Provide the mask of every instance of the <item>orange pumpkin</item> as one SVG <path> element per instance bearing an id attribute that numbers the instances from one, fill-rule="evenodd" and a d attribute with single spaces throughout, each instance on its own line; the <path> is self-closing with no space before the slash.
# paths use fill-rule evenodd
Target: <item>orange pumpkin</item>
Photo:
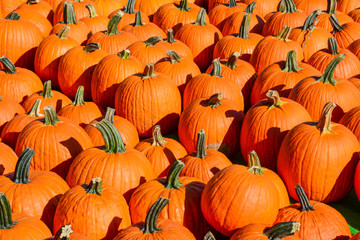
<path id="1" fill-rule="evenodd" d="M 124 8 L 126 4 L 121 1 L 115 0 L 94 0 L 93 2 L 96 4 L 97 8 L 97 12 L 100 16 L 104 17 L 108 17 L 111 13 L 118 10 L 118 9 L 122 9 Z M 111 18 L 110 16 L 109 18 Z"/>
<path id="2" fill-rule="evenodd" d="M 73 231 L 70 224 L 62 226 L 57 232 L 56 232 L 54 237 L 46 240 L 91 240 L 91 238 Z"/>
<path id="3" fill-rule="evenodd" d="M 172 50 L 178 53 L 180 56 L 185 58 L 185 57 L 190 59 L 193 60 L 193 55 L 191 50 L 187 45 L 180 41 L 174 38 L 174 34 L 172 29 L 168 29 L 167 32 L 167 38 L 160 42 L 159 41 L 159 45 L 168 51 Z"/>
<path id="4" fill-rule="evenodd" d="M 55 10 L 54 12 L 53 25 L 57 25 L 56 24 L 61 22 L 64 21 L 64 16 L 63 14 L 65 6 L 64 5 L 65 2 L 69 1 L 73 4 L 75 12 L 75 15 L 76 19 L 80 19 L 88 16 L 89 12 L 87 8 L 86 7 L 87 4 L 91 4 L 97 11 L 97 7 L 93 1 L 89 0 L 62 0 L 57 6 L 57 7 L 53 9 Z"/>
<path id="5" fill-rule="evenodd" d="M 360 38 L 360 23 L 354 22 L 349 22 L 344 24 L 340 24 L 336 16 L 337 15 L 332 14 L 330 17 L 330 20 L 333 27 L 333 29 L 332 33 L 334 37 L 337 41 L 340 47 L 342 48 L 346 48 L 352 43 L 356 40 Z"/>
<path id="6" fill-rule="evenodd" d="M 349 16 L 356 22 L 360 22 L 360 8 L 357 8 L 348 13 L 348 17 Z"/>
<path id="7" fill-rule="evenodd" d="M 0 133 L 1 133 L 5 125 L 12 119 L 16 116 L 16 115 L 25 113 L 25 111 L 21 105 L 10 98 L 5 96 L 5 97 L 0 96 Z"/>
<path id="8" fill-rule="evenodd" d="M 359 2 L 356 0 L 338 0 L 337 3 L 337 10 L 341 11 L 342 12 L 347 14 L 348 13 L 352 10 L 360 7 L 360 2 Z"/>
<path id="9" fill-rule="evenodd" d="M 52 7 L 47 1 L 43 0 L 28 0 L 24 3 L 20 4 L 17 8 L 18 10 L 20 9 L 24 9 L 34 11 L 38 13 L 44 17 L 47 18 L 50 23 L 52 23 L 53 19 L 54 11 Z"/>
<path id="10" fill-rule="evenodd" d="M 339 123 L 345 126 L 353 132 L 354 134 L 358 139 L 360 142 L 360 134 L 358 126 L 360 118 L 360 106 L 359 106 L 352 109 L 348 112 L 340 119 Z"/>
<path id="11" fill-rule="evenodd" d="M 317 1 L 311 0 L 294 0 L 294 2 L 297 8 L 301 10 L 308 16 L 313 12 L 317 10 L 324 11 L 328 9 L 328 0 L 315 0 Z"/>
<path id="12" fill-rule="evenodd" d="M 0 142 L 0 153 L 1 151 L 0 158 L 0 175 L 5 175 L 7 174 L 15 171 L 15 169 L 17 161 L 18 158 L 16 154 L 9 146 L 2 142 Z"/>
<path id="13" fill-rule="evenodd" d="M 96 10 L 92 4 L 88 4 L 85 6 L 88 10 L 88 16 L 79 19 L 83 22 L 90 28 L 92 34 L 94 34 L 101 31 L 106 31 L 109 21 L 110 20 L 106 17 L 101 15 L 99 16 L 96 11 Z"/>
<path id="14" fill-rule="evenodd" d="M 173 2 L 173 0 L 152 0 L 142 1 L 136 0 L 135 3 L 134 7 L 140 11 L 145 13 L 149 18 L 151 21 L 153 18 L 153 16 L 155 13 L 162 5 Z"/>
<path id="15" fill-rule="evenodd" d="M 257 10 L 256 8 L 257 14 L 258 14 L 262 17 L 265 17 L 268 13 L 275 12 L 277 11 L 279 4 L 281 0 L 245 0 L 241 1 L 244 2 L 246 4 L 250 4 L 254 1 L 257 5 Z"/>

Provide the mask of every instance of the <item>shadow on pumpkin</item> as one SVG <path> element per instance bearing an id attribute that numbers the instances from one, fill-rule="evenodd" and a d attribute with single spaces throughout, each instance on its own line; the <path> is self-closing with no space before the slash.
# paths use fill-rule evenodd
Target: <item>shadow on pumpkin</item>
<path id="1" fill-rule="evenodd" d="M 127 203 L 129 204 L 130 199 L 133 193 L 136 189 L 137 187 L 130 189 L 123 194 L 124 197 Z M 146 182 L 146 178 L 143 176 L 141 176 L 139 180 L 139 182 L 138 186 L 139 186 Z M 150 178 L 149 180 L 151 180 Z"/>
<path id="2" fill-rule="evenodd" d="M 53 229 L 53 221 L 56 209 L 57 206 L 59 201 L 63 194 L 59 194 L 57 195 L 48 201 L 43 210 L 42 215 L 40 219 L 42 221 L 47 225 L 49 229 Z"/>
<path id="3" fill-rule="evenodd" d="M 169 133 L 170 133 L 177 128 L 179 122 L 180 116 L 180 114 L 178 113 L 173 112 L 168 114 L 155 123 L 149 128 L 145 131 L 143 135 L 145 136 L 152 137 L 152 130 L 154 126 L 159 125 L 160 125 L 161 129 L 161 132 L 163 136 Z M 144 139 L 144 137 L 139 138 L 142 139 Z M 172 103 L 168 103 L 169 105 Z"/>
<path id="4" fill-rule="evenodd" d="M 114 217 L 112 221 L 110 223 L 108 229 L 108 231 L 105 237 L 100 240 L 107 240 L 114 239 L 118 233 L 120 229 L 119 228 L 121 223 L 123 219 L 118 217 Z"/>

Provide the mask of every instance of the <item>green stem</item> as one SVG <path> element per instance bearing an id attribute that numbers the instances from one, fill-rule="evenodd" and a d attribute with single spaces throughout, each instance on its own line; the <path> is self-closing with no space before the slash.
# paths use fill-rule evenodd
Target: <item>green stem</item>
<path id="1" fill-rule="evenodd" d="M 252 173 L 256 175 L 262 175 L 263 173 L 263 168 L 261 166 L 260 161 L 258 157 L 258 156 L 254 150 L 253 150 L 248 153 L 248 168 L 247 170 Z"/>
<path id="2" fill-rule="evenodd" d="M 63 13 L 63 19 L 65 19 L 61 22 L 64 23 L 68 25 L 73 24 L 77 24 L 77 20 L 76 20 L 74 7 L 72 2 L 68 1 L 67 0 L 64 4 Z"/>
<path id="3" fill-rule="evenodd" d="M 19 20 L 20 18 L 19 14 L 16 12 L 12 12 L 14 13 L 10 13 L 5 19 L 10 20 Z"/>
<path id="4" fill-rule="evenodd" d="M 216 106 L 222 105 L 221 99 L 222 101 L 223 97 L 223 94 L 221 93 L 217 93 L 213 95 L 208 99 L 207 104 L 208 105 L 212 107 L 213 108 L 218 107 Z"/>
<path id="5" fill-rule="evenodd" d="M 171 64 L 180 63 L 181 57 L 173 50 L 169 50 L 167 51 L 166 52 L 166 53 L 168 56 L 170 60 Z"/>
<path id="6" fill-rule="evenodd" d="M 163 230 L 157 227 L 157 221 L 159 217 L 160 213 L 167 204 L 169 203 L 170 199 L 160 197 L 150 208 L 147 214 L 145 221 L 145 225 L 143 229 L 141 231 L 145 234 L 149 233 L 153 234 L 158 231 L 159 231 Z"/>
<path id="7" fill-rule="evenodd" d="M 245 39 L 249 39 L 249 29 L 251 17 L 251 14 L 245 14 L 243 18 L 242 23 L 241 23 L 238 35 L 239 38 Z"/>
<path id="8" fill-rule="evenodd" d="M 57 36 L 61 39 L 67 39 L 67 36 L 70 30 L 70 27 L 66 25 L 58 32 L 60 33 L 57 33 Z"/>
<path id="9" fill-rule="evenodd" d="M 268 98 L 268 102 L 269 102 L 271 107 L 281 107 L 284 102 L 282 101 L 281 100 L 279 94 L 276 90 L 268 90 L 268 93 L 267 91 L 266 95 Z"/>
<path id="10" fill-rule="evenodd" d="M 336 16 L 333 13 L 330 17 L 330 21 L 333 27 L 333 34 L 337 32 L 339 32 L 345 28 L 343 25 L 342 27 L 338 20 Z"/>
<path id="11" fill-rule="evenodd" d="M 51 80 L 49 80 L 45 82 L 44 85 L 43 91 L 38 95 L 43 96 L 43 98 L 51 98 L 53 97 L 52 93 Z"/>
<path id="12" fill-rule="evenodd" d="M 185 165 L 182 161 L 178 160 L 176 160 L 171 166 L 168 173 L 166 181 L 167 185 L 166 186 L 167 189 L 179 189 L 182 185 L 179 180 L 179 175 L 182 170 L 185 166 Z"/>
<path id="13" fill-rule="evenodd" d="M 315 24 L 319 15 L 323 13 L 322 12 L 321 10 L 316 10 L 310 14 L 306 19 L 304 25 L 302 29 L 304 31 L 308 30 L 312 30 L 315 26 Z"/>
<path id="14" fill-rule="evenodd" d="M 29 148 L 26 148 L 21 154 L 17 162 L 15 170 L 14 183 L 25 184 L 29 182 L 30 182 L 29 175 L 29 170 L 31 161 L 35 153 L 35 151 Z"/>
<path id="15" fill-rule="evenodd" d="M 98 16 L 97 12 L 96 14 L 96 10 L 91 4 L 87 4 L 85 7 L 88 9 L 89 13 L 89 17 L 92 18 Z"/>
<path id="16" fill-rule="evenodd" d="M 128 0 L 127 3 L 126 7 L 124 11 L 124 13 L 130 14 L 134 14 L 135 13 L 134 6 L 135 4 L 135 0 Z"/>
<path id="17" fill-rule="evenodd" d="M 102 180 L 102 179 L 98 177 L 96 177 L 92 179 L 91 180 L 89 184 L 86 188 L 86 192 L 89 194 L 94 194 L 101 195 L 102 187 L 101 188 Z"/>
<path id="18" fill-rule="evenodd" d="M 216 240 L 215 236 L 209 231 L 206 235 L 205 235 L 203 240 Z"/>
<path id="19" fill-rule="evenodd" d="M 114 124 L 114 120 L 115 110 L 114 108 L 107 107 L 104 119 L 108 121 L 113 124 Z"/>
<path id="20" fill-rule="evenodd" d="M 324 107 L 321 114 L 317 127 L 321 132 L 321 134 L 329 132 L 333 132 L 331 128 L 331 119 L 332 113 L 336 106 L 337 106 L 336 104 L 332 102 L 328 102 Z"/>
<path id="21" fill-rule="evenodd" d="M 323 74 L 317 81 L 320 81 L 324 83 L 329 83 L 333 85 L 334 85 L 339 82 L 337 81 L 333 78 L 334 74 L 334 72 L 339 63 L 344 59 L 346 55 L 344 54 L 340 54 L 333 59 L 326 68 Z"/>
<path id="22" fill-rule="evenodd" d="M 70 236 L 73 232 L 72 228 L 71 230 L 71 226 L 70 224 L 68 225 L 62 226 L 56 233 L 54 237 L 54 240 L 70 240 Z"/>
<path id="23" fill-rule="evenodd" d="M 51 106 L 46 106 L 48 107 L 44 107 L 45 125 L 50 125 L 54 126 L 57 122 L 61 122 L 60 121 L 56 113 L 55 109 Z"/>
<path id="24" fill-rule="evenodd" d="M 75 106 L 85 105 L 84 96 L 84 88 L 83 86 L 79 86 L 76 93 L 75 98 L 72 104 Z"/>
<path id="25" fill-rule="evenodd" d="M 83 49 L 84 52 L 87 53 L 91 53 L 101 48 L 101 47 L 99 43 L 89 43 L 85 45 Z"/>
<path id="26" fill-rule="evenodd" d="M 226 66 L 232 69 L 236 69 L 234 68 L 237 67 L 237 61 L 241 55 L 239 52 L 233 52 L 229 58 L 226 64 Z"/>
<path id="27" fill-rule="evenodd" d="M 145 46 L 154 46 L 158 43 L 163 40 L 161 36 L 154 36 L 149 38 L 145 41 L 143 42 L 147 45 Z"/>
<path id="28" fill-rule="evenodd" d="M 196 22 L 193 24 L 202 26 L 206 25 L 206 10 L 203 8 L 201 8 L 197 16 Z"/>
<path id="29" fill-rule="evenodd" d="M 228 7 L 230 8 L 238 6 L 236 0 L 229 0 L 229 4 Z"/>
<path id="30" fill-rule="evenodd" d="M 336 14 L 337 2 L 337 0 L 328 0 L 329 4 L 328 5 L 327 13 L 330 14 Z"/>
<path id="31" fill-rule="evenodd" d="M 274 37 L 277 38 L 281 40 L 284 40 L 285 41 L 288 37 L 291 31 L 291 27 L 287 26 L 286 26 L 280 31 L 282 32 L 278 33 L 280 34 Z"/>
<path id="32" fill-rule="evenodd" d="M 190 9 L 188 6 L 188 1 L 186 0 L 180 0 L 180 6 L 179 10 L 182 11 L 189 11 Z"/>
<path id="33" fill-rule="evenodd" d="M 106 30 L 105 34 L 109 35 L 109 36 L 118 34 L 120 33 L 118 29 L 118 25 L 124 14 L 122 11 L 118 11 L 110 20 L 107 27 L 107 32 Z"/>
<path id="34" fill-rule="evenodd" d="M 40 108 L 42 100 L 41 99 L 37 99 L 31 109 L 27 114 L 29 116 L 36 117 L 40 117 Z"/>
<path id="35" fill-rule="evenodd" d="M 104 151 L 108 153 L 122 153 L 126 152 L 126 150 L 121 136 L 119 132 L 116 128 L 112 123 L 105 119 L 104 119 L 99 122 L 93 125 L 101 132 L 105 143 L 105 147 Z"/>
<path id="36" fill-rule="evenodd" d="M 297 195 L 300 201 L 301 206 L 302 210 L 300 211 L 304 212 L 307 211 L 311 211 L 315 210 L 313 206 L 310 203 L 307 196 L 306 195 L 303 189 L 300 184 L 297 184 L 295 188 L 296 192 Z"/>
<path id="37" fill-rule="evenodd" d="M 253 14 L 253 12 L 256 6 L 256 2 L 254 2 L 250 3 L 247 7 L 246 6 L 245 13 Z"/>
<path id="38" fill-rule="evenodd" d="M 173 29 L 168 29 L 167 32 L 167 37 L 166 42 L 170 43 L 174 43 L 176 42 L 174 36 Z"/>
<path id="39" fill-rule="evenodd" d="M 129 59 L 130 57 L 130 50 L 126 49 L 125 49 L 119 53 L 118 56 L 119 57 L 122 59 Z"/>
<path id="40" fill-rule="evenodd" d="M 339 53 L 338 46 L 337 42 L 335 38 L 329 38 L 328 41 L 328 47 L 330 51 L 331 54 L 334 55 L 338 55 Z"/>
<path id="41" fill-rule="evenodd" d="M 221 65 L 220 60 L 216 58 L 216 60 L 215 58 L 212 62 L 213 64 L 213 68 L 210 74 L 212 76 L 213 76 L 217 77 L 222 78 L 221 71 Z"/>
<path id="42" fill-rule="evenodd" d="M 302 68 L 299 67 L 297 63 L 296 55 L 296 51 L 292 50 L 287 54 L 287 56 L 285 66 L 282 70 L 282 71 L 287 72 L 299 72 Z"/>
<path id="43" fill-rule="evenodd" d="M 160 125 L 155 125 L 152 132 L 153 137 L 153 141 L 152 146 L 159 146 L 164 147 L 166 143 L 166 142 L 161 133 Z"/>
<path id="44" fill-rule="evenodd" d="M 13 74 L 17 73 L 17 71 L 15 65 L 11 62 L 12 61 L 5 56 L 1 56 L 3 57 L 0 57 L 0 62 L 2 63 L 4 70 L 6 74 Z"/>
<path id="45" fill-rule="evenodd" d="M 152 78 L 156 76 L 155 70 L 154 69 L 154 65 L 153 63 L 150 63 L 146 64 L 143 74 L 142 79 Z"/>
<path id="46" fill-rule="evenodd" d="M 37 4 L 41 1 L 37 0 L 28 0 L 27 3 L 27 5 L 30 5 Z"/>
<path id="47" fill-rule="evenodd" d="M 296 234 L 295 233 L 295 232 L 300 230 L 300 223 L 298 222 L 282 222 L 284 223 L 279 223 L 275 225 L 269 229 L 265 232 L 263 233 L 271 240 L 279 240 L 288 236 Z"/>
<path id="48" fill-rule="evenodd" d="M 0 193 L 0 229 L 10 229 L 17 224 L 17 222 L 13 222 L 12 217 L 11 207 L 8 199 L 5 193 Z"/>
<path id="49" fill-rule="evenodd" d="M 284 13 L 291 13 L 298 12 L 298 11 L 293 0 L 282 0 L 280 4 L 280 6 L 279 10 Z"/>
<path id="50" fill-rule="evenodd" d="M 133 26 L 142 26 L 146 24 L 144 22 L 143 24 L 142 15 L 141 17 L 141 13 L 139 10 L 137 13 L 136 11 L 135 21 L 135 25 Z"/>
<path id="51" fill-rule="evenodd" d="M 196 157 L 202 159 L 207 156 L 206 152 L 205 139 L 205 133 L 204 129 L 201 129 L 198 133 L 197 144 L 197 148 Z"/>

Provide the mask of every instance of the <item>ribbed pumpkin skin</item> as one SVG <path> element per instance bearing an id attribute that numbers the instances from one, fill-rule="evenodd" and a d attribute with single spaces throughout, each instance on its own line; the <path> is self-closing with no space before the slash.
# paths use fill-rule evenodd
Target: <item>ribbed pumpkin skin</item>
<path id="1" fill-rule="evenodd" d="M 44 17 L 48 19 L 51 24 L 53 19 L 54 11 L 52 7 L 48 2 L 44 0 L 39 0 L 41 1 L 29 4 L 26 2 L 23 3 L 17 7 L 17 10 L 22 9 L 24 9 L 34 11 L 38 13 Z"/>
<path id="2" fill-rule="evenodd" d="M 330 32 L 332 32 L 334 28 L 330 21 L 330 16 L 332 15 L 328 13 L 324 13 L 320 15 L 319 15 L 317 19 L 319 20 L 317 24 L 317 27 L 322 28 Z M 354 20 L 349 16 L 341 12 L 337 11 L 336 12 L 336 17 L 341 25 L 352 22 L 354 22 Z"/>
<path id="3" fill-rule="evenodd" d="M 63 15 L 64 3 L 67 1 L 71 1 L 74 7 L 75 12 L 75 16 L 78 20 L 82 18 L 86 17 L 89 15 L 89 11 L 88 10 L 85 6 L 88 4 L 91 4 L 97 11 L 97 7 L 94 1 L 88 0 L 80 0 L 82 1 L 76 0 L 64 0 L 60 2 L 54 10 L 53 25 L 54 25 L 64 20 Z"/>
<path id="4" fill-rule="evenodd" d="M 14 10 L 20 5 L 25 2 L 27 1 L 25 0 L 13 0 L 7 1 L 3 0 L 1 1 L 0 2 L 0 16 L 3 17 L 7 16 L 10 12 Z"/>
<path id="5" fill-rule="evenodd" d="M 355 9 L 360 7 L 360 2 L 359 2 L 355 0 L 338 0 L 337 6 L 337 10 L 338 10 L 346 14 Z"/>
<path id="6" fill-rule="evenodd" d="M 25 112 L 22 106 L 13 100 L 7 97 L 4 97 L 0 96 L 1 100 L 0 101 L 0 133 L 1 133 L 6 123 L 8 122 L 17 115 L 25 113 Z"/>
<path id="7" fill-rule="evenodd" d="M 286 98 L 279 98 L 283 103 L 278 107 L 270 100 L 263 100 L 252 106 L 245 116 L 242 126 L 240 137 L 240 145 L 242 154 L 244 159 L 247 160 L 247 154 L 252 150 L 257 151 L 262 166 L 270 169 L 276 172 L 277 165 L 276 163 L 281 144 L 289 130 L 301 123 L 313 120 L 312 119 L 306 109 L 296 102 Z"/>
<path id="8" fill-rule="evenodd" d="M 222 32 L 223 36 L 226 36 L 230 34 L 234 34 L 238 33 L 242 22 L 244 17 L 246 14 L 246 12 L 235 12 L 225 20 L 223 28 L 221 32 Z M 260 16 L 252 13 L 250 19 L 249 32 L 254 33 L 261 34 L 263 28 L 265 23 L 265 20 L 261 17 Z"/>
<path id="9" fill-rule="evenodd" d="M 92 34 L 94 34 L 101 31 L 106 31 L 109 22 L 109 18 L 106 17 L 101 15 L 97 15 L 99 16 L 92 17 L 86 16 L 88 17 L 81 18 L 80 21 L 84 22 L 90 29 Z"/>
<path id="10" fill-rule="evenodd" d="M 45 38 L 49 35 L 52 28 L 52 24 L 49 22 L 47 18 L 38 13 L 31 10 L 23 9 L 19 9 L 15 10 L 19 15 L 21 20 L 29 22 L 35 25 L 41 32 L 44 38 Z"/>
<path id="11" fill-rule="evenodd" d="M 301 27 L 303 26 L 305 19 L 306 21 L 307 16 L 305 13 L 300 10 L 297 11 L 299 12 L 288 13 L 284 13 L 280 11 L 277 12 L 270 16 L 267 20 L 263 27 L 261 35 L 265 36 L 274 35 L 278 35 L 284 26 L 288 26 L 292 28 Z"/>
<path id="12" fill-rule="evenodd" d="M 358 74 L 357 76 L 347 79 L 352 83 L 360 90 L 360 77 Z"/>
<path id="13" fill-rule="evenodd" d="M 41 99 L 40 111 L 38 111 L 42 114 L 44 114 L 44 107 L 48 106 L 52 106 L 55 110 L 57 112 L 64 107 L 72 103 L 72 102 L 67 96 L 62 93 L 58 91 L 52 90 L 51 92 L 53 96 L 54 97 L 47 98 L 49 97 L 43 98 L 45 97 L 38 95 L 42 93 L 42 91 L 35 93 L 31 95 L 26 99 L 22 105 L 27 113 L 28 112 L 29 112 L 36 101 L 36 100 Z"/>
<path id="14" fill-rule="evenodd" d="M 354 186 L 356 194 L 358 198 L 359 200 L 360 198 L 360 184 L 359 186 L 360 178 L 360 167 L 359 167 L 360 165 L 358 164 L 356 169 L 355 171 L 354 182 L 355 182 Z M 357 239 L 360 237 L 358 235 L 357 238 L 354 239 Z"/>
<path id="15" fill-rule="evenodd" d="M 151 37 L 156 36 L 160 36 L 164 38 L 166 38 L 166 35 L 164 31 L 155 24 L 151 22 L 147 22 L 149 23 L 144 23 L 144 25 L 137 26 L 134 24 L 130 24 L 126 26 L 125 26 L 120 30 L 125 31 L 126 31 L 133 34 L 134 35 L 141 41 L 144 41 Z"/>
<path id="16" fill-rule="evenodd" d="M 18 158 L 16 154 L 9 146 L 2 142 L 0 142 L 0 153 L 1 151 L 0 160 L 0 175 L 5 175 L 9 173 L 14 172 L 17 161 Z"/>
<path id="17" fill-rule="evenodd" d="M 53 230 L 55 232 L 62 226 L 70 223 L 72 228 L 75 232 L 89 236 L 93 239 L 111 240 L 115 237 L 119 230 L 127 227 L 131 225 L 131 221 L 127 204 L 125 200 L 121 194 L 111 187 L 104 184 L 102 186 L 101 195 L 87 193 L 83 186 L 79 185 L 76 186 L 67 191 L 61 198 L 55 213 Z"/>
<path id="18" fill-rule="evenodd" d="M 115 102 L 114 101 L 115 94 L 119 85 L 123 80 L 132 75 L 138 73 L 142 72 L 144 67 L 142 63 L 130 53 L 129 59 L 119 57 L 117 54 L 112 54 L 105 57 L 97 64 L 94 70 L 91 80 L 91 93 L 93 101 L 97 104 L 103 108 L 110 107 L 114 107 Z"/>
<path id="19" fill-rule="evenodd" d="M 124 8 L 124 4 L 120 1 L 114 0 L 96 0 L 94 1 L 97 6 L 97 11 L 98 15 L 105 16 L 103 17 L 108 17 L 112 12 L 117 11 Z M 111 18 L 110 16 L 109 19 Z"/>
<path id="20" fill-rule="evenodd" d="M 91 35 L 91 31 L 89 27 L 84 23 L 80 21 L 79 21 L 75 24 L 69 24 L 59 23 L 55 25 L 54 26 L 51 31 L 50 34 L 57 33 L 59 33 L 61 29 L 65 26 L 70 26 L 70 30 L 68 36 L 70 38 L 77 42 L 78 44 L 85 45 L 87 40 Z"/>
<path id="21" fill-rule="evenodd" d="M 209 11 L 208 17 L 209 17 L 211 24 L 212 24 L 217 27 L 221 32 L 223 28 L 226 20 L 226 19 L 236 12 L 242 12 L 246 9 L 247 5 L 243 3 L 237 3 L 237 6 L 233 6 L 231 7 L 230 8 L 229 3 L 224 3 L 218 5 Z"/>
<path id="22" fill-rule="evenodd" d="M 0 19 L 0 29 L 2 29 L 0 36 L 0 55 L 3 56 L 4 55 L 10 59 L 17 67 L 21 67 L 29 69 L 34 69 L 34 58 L 36 49 L 44 38 L 41 32 L 36 26 L 31 23 L 24 21 L 20 20 L 16 20 Z"/>
<path id="23" fill-rule="evenodd" d="M 118 192 L 123 195 L 128 202 L 134 190 L 141 184 L 154 178 L 155 177 L 150 163 L 145 155 L 134 149 L 127 147 L 127 151 L 124 153 L 109 154 L 103 151 L 102 148 L 94 147 L 80 153 L 74 160 L 70 167 L 68 176 L 66 180 L 70 187 L 73 187 L 79 184 L 85 184 L 95 177 L 99 177 L 103 179 L 103 183 L 113 187 Z"/>
<path id="24" fill-rule="evenodd" d="M 359 240 L 360 238 L 360 233 L 358 233 L 354 235 L 351 239 L 352 240 Z"/>
<path id="25" fill-rule="evenodd" d="M 206 104 L 208 98 L 201 98 L 194 101 L 185 109 L 181 115 L 178 127 L 178 134 L 181 143 L 189 153 L 196 151 L 197 133 L 202 129 L 204 129 L 206 134 L 205 143 L 206 148 L 212 148 L 221 152 L 227 155 L 231 155 L 239 151 L 239 137 L 242 121 L 244 116 L 243 109 L 238 106 L 237 104 L 230 100 L 225 98 L 221 100 L 222 104 L 214 108 Z M 203 121 L 203 119 L 207 119 L 207 121 Z"/>
<path id="26" fill-rule="evenodd" d="M 356 56 L 360 61 L 360 40 L 357 40 L 355 41 L 351 44 L 349 45 L 347 49 L 351 51 L 352 53 L 356 55 Z"/>
<path id="27" fill-rule="evenodd" d="M 117 28 L 120 32 L 121 31 L 123 27 L 127 26 L 127 25 L 135 23 L 136 12 L 139 10 L 135 9 L 134 8 L 134 13 L 132 14 L 124 12 L 125 11 L 125 8 L 120 9 L 125 13 L 124 14 L 119 23 Z M 144 12 L 140 11 L 141 16 L 143 23 L 147 23 L 151 21 L 149 19 L 147 16 Z M 114 16 L 119 10 L 118 9 L 114 11 L 108 16 L 110 18 Z"/>
<path id="28" fill-rule="evenodd" d="M 354 134 L 358 139 L 360 142 L 360 129 L 358 125 L 359 125 L 360 121 L 360 106 L 352 109 L 348 112 L 340 119 L 339 123 L 345 126 L 353 132 Z"/>
<path id="29" fill-rule="evenodd" d="M 326 11 L 328 7 L 328 0 L 315 0 L 317 1 L 311 0 L 293 0 L 297 8 L 301 10 L 308 16 L 314 11 L 319 9 L 323 11 Z"/>
<path id="30" fill-rule="evenodd" d="M 303 188 L 309 199 L 323 202 L 325 203 L 337 201 L 346 196 L 353 186 L 353 182 L 354 170 L 359 159 L 358 153 L 360 148 L 359 142 L 353 133 L 347 128 L 340 124 L 332 123 L 331 126 L 332 133 L 328 132 L 321 134 L 321 130 L 316 127 L 316 122 L 309 122 L 298 125 L 290 130 L 284 139 L 279 152 L 277 166 L 278 172 L 284 181 L 291 197 L 298 200 L 294 186 L 299 183 Z M 303 150 L 298 151 L 299 147 Z"/>
<path id="31" fill-rule="evenodd" d="M 58 112 L 59 116 L 62 116 L 70 119 L 76 123 L 83 128 L 84 128 L 92 121 L 104 115 L 104 111 L 103 109 L 98 107 L 95 103 L 91 102 L 87 102 L 83 105 L 75 105 L 71 104 L 64 107 Z"/>
<path id="32" fill-rule="evenodd" d="M 34 62 L 34 66 L 35 72 L 41 79 L 44 82 L 48 80 L 52 80 L 52 85 L 55 89 L 59 89 L 58 79 L 57 74 L 58 76 L 58 67 L 61 57 L 70 49 L 74 47 L 80 45 L 76 41 L 69 37 L 65 39 L 61 39 L 54 34 L 52 34 L 43 40 L 40 44 L 36 51 Z"/>
<path id="33" fill-rule="evenodd" d="M 360 38 L 360 23 L 355 22 L 352 22 L 341 25 L 345 28 L 344 29 L 338 32 L 333 33 L 333 35 L 336 39 L 338 43 L 340 48 L 346 48 L 352 43 L 358 39 Z"/>
<path id="34" fill-rule="evenodd" d="M 149 63 L 154 63 L 154 64 L 163 58 L 167 57 L 165 48 L 161 46 L 160 42 L 158 43 L 147 45 L 144 41 L 148 40 L 146 39 L 147 40 L 134 42 L 133 44 L 129 45 L 127 49 L 130 51 L 131 55 L 138 59 L 142 64 L 144 66 Z"/>
<path id="35" fill-rule="evenodd" d="M 289 205 L 289 198 L 284 184 L 278 176 L 273 172 L 267 169 L 263 169 L 263 175 L 256 175 L 248 171 L 247 167 L 240 165 L 232 165 L 217 173 L 207 184 L 204 190 L 201 201 L 201 208 L 205 218 L 215 229 L 224 235 L 230 237 L 237 229 L 245 226 L 251 223 L 258 223 L 271 224 L 275 221 L 279 208 Z M 263 209 L 257 212 L 256 209 Z"/>
<path id="36" fill-rule="evenodd" d="M 258 14 L 263 17 L 265 17 L 268 13 L 272 12 L 276 12 L 279 4 L 280 2 L 280 0 L 243 0 L 242 2 L 246 3 L 244 4 L 249 4 L 253 2 L 256 2 L 256 7 L 255 9 L 257 14 Z"/>
<path id="37" fill-rule="evenodd" d="M 65 178 L 71 163 L 76 156 L 84 150 L 92 146 L 91 140 L 83 129 L 72 121 L 66 118 L 59 117 L 60 121 L 55 126 L 49 125 L 44 125 L 44 118 L 36 120 L 27 125 L 19 135 L 15 150 L 18 155 L 26 148 L 34 149 L 35 153 L 33 160 L 31 162 L 31 169 L 38 170 L 53 171 L 60 175 L 63 178 Z"/>
<path id="38" fill-rule="evenodd" d="M 152 19 L 154 14 L 162 5 L 173 2 L 173 0 L 151 0 L 145 1 L 141 0 L 143 1 L 135 1 L 135 5 L 134 8 L 140 11 L 145 13 L 149 18 L 151 21 Z"/>

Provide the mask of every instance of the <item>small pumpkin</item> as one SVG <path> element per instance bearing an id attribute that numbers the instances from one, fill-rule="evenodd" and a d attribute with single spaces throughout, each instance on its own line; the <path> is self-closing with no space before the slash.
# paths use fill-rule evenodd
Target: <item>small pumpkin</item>
<path id="1" fill-rule="evenodd" d="M 47 19 L 52 24 L 53 19 L 54 11 L 52 7 L 47 1 L 43 0 L 27 0 L 27 1 L 21 4 L 17 7 L 17 10 L 22 9 L 24 9 L 34 11 L 38 13 Z"/>
<path id="2" fill-rule="evenodd" d="M 25 111 L 21 105 L 10 98 L 5 96 L 3 98 L 1 95 L 0 100 L 0 133 L 1 133 L 5 125 L 12 119 L 13 119 L 16 115 L 25 113 Z"/>
<path id="3" fill-rule="evenodd" d="M 88 4 L 85 6 L 88 10 L 88 16 L 79 19 L 83 22 L 90 28 L 92 34 L 94 34 L 101 31 L 106 31 L 108 26 L 109 20 L 107 17 L 103 16 L 97 14 L 95 7 L 91 4 Z"/>
<path id="4" fill-rule="evenodd" d="M 330 17 L 330 20 L 333 27 L 333 29 L 332 33 L 334 37 L 337 41 L 339 46 L 342 48 L 346 48 L 352 43 L 356 40 L 360 38 L 360 23 L 354 22 L 349 22 L 344 24 L 340 24 L 338 19 L 337 19 L 336 15 L 332 14 Z"/>
<path id="5" fill-rule="evenodd" d="M 233 13 L 237 12 L 241 12 L 245 10 L 247 5 L 243 3 L 237 3 L 236 0 L 229 0 L 228 3 L 226 2 L 223 3 L 218 5 L 210 10 L 209 11 L 209 17 L 210 23 L 217 27 L 221 32 L 223 28 L 225 23 L 225 22 Z"/>

